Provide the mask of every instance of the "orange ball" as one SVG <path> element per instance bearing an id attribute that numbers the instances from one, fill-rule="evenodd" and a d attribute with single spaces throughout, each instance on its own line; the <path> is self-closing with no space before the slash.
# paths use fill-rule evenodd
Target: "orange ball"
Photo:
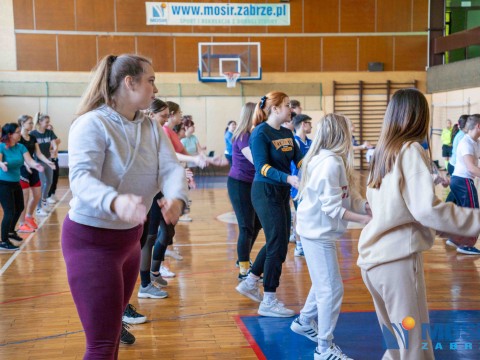
<path id="1" fill-rule="evenodd" d="M 167 4 L 166 3 L 162 3 L 161 6 L 162 8 L 166 8 L 167 6 Z"/>
<path id="2" fill-rule="evenodd" d="M 402 327 L 406 330 L 410 330 L 414 328 L 415 326 L 415 322 L 414 318 L 408 316 L 404 318 L 402 322 Z"/>

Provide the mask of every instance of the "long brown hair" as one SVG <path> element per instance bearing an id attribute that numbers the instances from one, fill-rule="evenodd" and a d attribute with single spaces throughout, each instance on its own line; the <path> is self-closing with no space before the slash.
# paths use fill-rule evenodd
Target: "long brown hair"
<path id="1" fill-rule="evenodd" d="M 137 81 L 145 71 L 145 64 L 151 65 L 151 61 L 144 57 L 131 54 L 124 54 L 119 56 L 111 55 L 105 56 L 96 66 L 93 70 L 93 77 L 83 95 L 80 101 L 77 112 L 77 116 L 82 115 L 104 104 L 111 106 L 115 105 L 113 97 L 126 76 L 131 76 Z"/>
<path id="2" fill-rule="evenodd" d="M 392 97 L 386 111 L 380 137 L 375 149 L 371 164 L 369 178 L 367 186 L 374 188 L 379 188 L 385 175 L 392 171 L 396 158 L 405 144 L 410 144 L 416 142 L 422 142 L 426 141 L 428 145 L 428 154 L 431 160 L 431 155 L 429 133 L 429 108 L 428 103 L 424 95 L 416 89 L 410 88 L 398 90 Z"/>
<path id="3" fill-rule="evenodd" d="M 261 98 L 261 100 L 256 104 L 255 111 L 253 119 L 253 125 L 256 126 L 267 120 L 271 112 L 273 106 L 281 106 L 283 103 L 283 101 L 288 95 L 282 92 L 276 91 L 272 91 Z"/>
<path id="4" fill-rule="evenodd" d="M 252 120 L 255 109 L 255 104 L 251 102 L 246 102 L 242 107 L 240 115 L 239 122 L 233 134 L 232 138 L 232 142 L 237 139 L 241 139 L 245 133 L 249 133 L 252 128 Z"/>

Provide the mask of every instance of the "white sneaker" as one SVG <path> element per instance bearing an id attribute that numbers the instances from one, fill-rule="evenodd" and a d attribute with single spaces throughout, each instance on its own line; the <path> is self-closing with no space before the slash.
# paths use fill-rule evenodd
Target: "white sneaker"
<path id="1" fill-rule="evenodd" d="M 295 257 L 305 257 L 303 248 L 301 248 L 295 247 L 294 254 Z"/>
<path id="2" fill-rule="evenodd" d="M 446 244 L 447 245 L 454 248 L 458 248 L 458 246 L 453 240 L 449 239 L 447 239 Z"/>
<path id="3" fill-rule="evenodd" d="M 344 354 L 338 346 L 334 344 L 333 344 L 323 353 L 319 353 L 317 347 L 315 350 L 314 356 L 314 360 L 334 360 L 332 359 L 339 360 L 354 360 L 345 354 Z"/>
<path id="4" fill-rule="evenodd" d="M 168 278 L 172 278 L 176 276 L 177 275 L 173 272 L 169 270 L 169 269 L 162 265 L 160 268 L 160 273 L 162 277 Z"/>
<path id="5" fill-rule="evenodd" d="M 45 217 L 49 215 L 49 213 L 42 208 L 40 208 L 36 210 L 36 215 L 41 217 Z"/>
<path id="6" fill-rule="evenodd" d="M 236 291 L 254 301 L 258 302 L 262 302 L 263 298 L 263 296 L 262 296 L 259 288 L 256 284 L 252 287 L 251 288 L 248 284 L 246 280 L 240 282 L 238 286 L 236 287 Z"/>
<path id="7" fill-rule="evenodd" d="M 289 238 L 289 242 L 294 243 L 296 242 L 296 235 L 293 233 L 292 233 Z"/>
<path id="8" fill-rule="evenodd" d="M 175 260 L 179 260 L 179 261 L 183 260 L 183 256 L 181 256 L 178 252 L 171 250 L 167 249 L 165 253 L 165 256 L 171 257 L 175 259 Z"/>
<path id="9" fill-rule="evenodd" d="M 54 198 L 50 197 L 46 199 L 46 203 L 50 205 L 53 205 L 57 203 L 55 202 L 57 202 Z"/>
<path id="10" fill-rule="evenodd" d="M 304 325 L 300 323 L 300 317 L 298 317 L 292 322 L 290 327 L 292 331 L 298 334 L 306 337 L 312 341 L 316 343 L 318 342 L 317 335 L 318 337 L 318 327 L 317 323 L 313 320 L 310 321 L 310 324 L 306 324 Z"/>
<path id="11" fill-rule="evenodd" d="M 184 222 L 192 222 L 193 219 L 187 214 L 183 214 L 185 215 L 180 216 L 179 221 Z"/>
<path id="12" fill-rule="evenodd" d="M 295 315 L 295 311 L 292 310 L 284 307 L 284 304 L 275 299 L 272 303 L 268 304 L 263 301 L 261 302 L 258 310 L 258 314 L 263 316 L 272 317 L 291 317 Z"/>

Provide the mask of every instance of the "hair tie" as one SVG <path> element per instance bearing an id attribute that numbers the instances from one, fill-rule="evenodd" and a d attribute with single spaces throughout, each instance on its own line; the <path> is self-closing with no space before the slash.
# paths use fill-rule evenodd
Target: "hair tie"
<path id="1" fill-rule="evenodd" d="M 260 103 L 259 107 L 260 105 L 260 109 L 263 109 L 265 107 L 265 103 L 267 99 L 266 95 L 265 97 L 264 95 L 261 99 Z"/>

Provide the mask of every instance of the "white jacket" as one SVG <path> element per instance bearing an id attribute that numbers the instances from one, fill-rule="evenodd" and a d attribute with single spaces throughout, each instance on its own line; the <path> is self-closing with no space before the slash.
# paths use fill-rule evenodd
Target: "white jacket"
<path id="1" fill-rule="evenodd" d="M 308 165 L 307 171 L 310 176 L 303 193 L 303 197 L 298 205 L 297 214 L 297 232 L 302 238 L 306 238 L 312 240 L 337 238 L 345 232 L 348 222 L 342 219 L 344 214 L 347 209 L 358 213 L 366 214 L 365 209 L 366 200 L 360 198 L 359 194 L 351 189 L 347 181 L 346 171 L 341 157 L 328 150 L 321 150 L 319 154 L 313 157 Z"/>

